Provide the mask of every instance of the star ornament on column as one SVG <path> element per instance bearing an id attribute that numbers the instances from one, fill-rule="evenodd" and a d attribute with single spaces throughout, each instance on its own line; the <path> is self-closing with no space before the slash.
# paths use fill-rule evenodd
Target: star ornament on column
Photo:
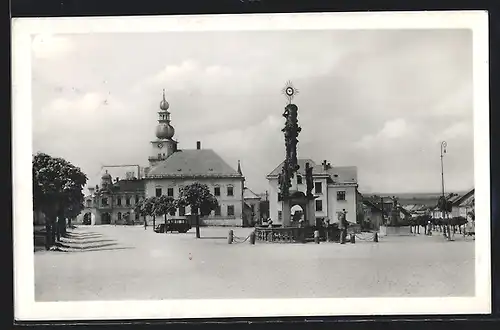
<path id="1" fill-rule="evenodd" d="M 293 85 L 291 81 L 288 81 L 282 91 L 285 96 L 290 105 L 295 95 L 297 95 L 299 92 Z"/>

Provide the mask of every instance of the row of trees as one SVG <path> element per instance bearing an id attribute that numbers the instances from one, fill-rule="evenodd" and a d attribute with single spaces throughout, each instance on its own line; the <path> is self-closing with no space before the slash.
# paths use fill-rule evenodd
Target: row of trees
<path id="1" fill-rule="evenodd" d="M 197 182 L 191 184 L 184 187 L 180 192 L 179 198 L 175 199 L 169 196 L 163 195 L 159 197 L 150 197 L 143 200 L 136 204 L 134 211 L 143 216 L 146 226 L 146 217 L 149 216 L 153 218 L 153 226 L 155 226 L 157 216 L 163 216 L 166 224 L 168 215 L 175 215 L 176 210 L 181 207 L 185 207 L 189 206 L 191 210 L 191 215 L 195 217 L 196 237 L 200 239 L 200 216 L 207 216 L 219 206 L 218 200 L 212 195 L 208 186 Z"/>
<path id="2" fill-rule="evenodd" d="M 33 158 L 32 163 L 33 185 L 33 207 L 34 211 L 43 213 L 45 217 L 45 227 L 46 235 L 45 244 L 47 249 L 56 244 L 66 232 L 67 225 L 71 225 L 71 219 L 74 219 L 84 208 L 83 202 L 84 202 L 83 188 L 87 182 L 87 177 L 80 169 L 64 159 L 50 156 L 44 153 L 38 153 Z"/>

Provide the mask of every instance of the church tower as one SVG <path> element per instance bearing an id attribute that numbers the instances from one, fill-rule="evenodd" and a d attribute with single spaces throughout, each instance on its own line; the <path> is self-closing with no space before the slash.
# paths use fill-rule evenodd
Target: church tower
<path id="1" fill-rule="evenodd" d="M 164 160 L 177 151 L 177 141 L 173 140 L 175 132 L 174 128 L 171 126 L 170 121 L 169 103 L 166 101 L 165 94 L 165 90 L 163 90 L 163 99 L 160 103 L 160 110 L 158 113 L 158 124 L 156 130 L 156 134 L 157 140 L 151 141 L 152 149 L 152 153 L 148 160 L 151 167 Z"/>

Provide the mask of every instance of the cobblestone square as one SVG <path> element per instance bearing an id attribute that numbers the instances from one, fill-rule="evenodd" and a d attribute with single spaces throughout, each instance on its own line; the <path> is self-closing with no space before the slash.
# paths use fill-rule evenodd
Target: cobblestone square
<path id="1" fill-rule="evenodd" d="M 71 231 L 70 237 L 63 242 L 67 252 L 35 251 L 35 301 L 134 300 L 244 298 L 329 298 L 352 297 L 432 297 L 473 296 L 475 285 L 474 241 L 457 234 L 455 242 L 448 242 L 441 235 L 427 236 L 422 235 L 394 237 L 382 237 L 378 243 L 358 240 L 355 244 L 320 243 L 295 244 L 245 243 L 228 245 L 226 237 L 230 228 L 201 227 L 201 239 L 195 239 L 194 228 L 185 234 L 170 233 L 164 234 L 154 233 L 151 227 L 127 226 L 81 226 Z M 252 229 L 233 228 L 235 236 L 246 237 Z"/>

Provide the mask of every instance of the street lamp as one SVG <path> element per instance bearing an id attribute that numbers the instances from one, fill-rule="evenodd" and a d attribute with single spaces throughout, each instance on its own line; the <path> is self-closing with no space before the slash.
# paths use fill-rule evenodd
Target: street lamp
<path id="1" fill-rule="evenodd" d="M 442 192 L 442 201 L 441 205 L 442 209 L 442 217 L 444 221 L 446 218 L 446 213 L 447 203 L 445 198 L 444 177 L 444 173 L 443 158 L 445 153 L 446 155 L 447 142 L 442 140 L 441 145 L 441 152 L 440 156 L 441 162 Z M 449 224 L 450 223 L 446 222 L 445 232 L 444 234 L 449 240 L 451 239 L 450 234 L 450 229 Z"/>

